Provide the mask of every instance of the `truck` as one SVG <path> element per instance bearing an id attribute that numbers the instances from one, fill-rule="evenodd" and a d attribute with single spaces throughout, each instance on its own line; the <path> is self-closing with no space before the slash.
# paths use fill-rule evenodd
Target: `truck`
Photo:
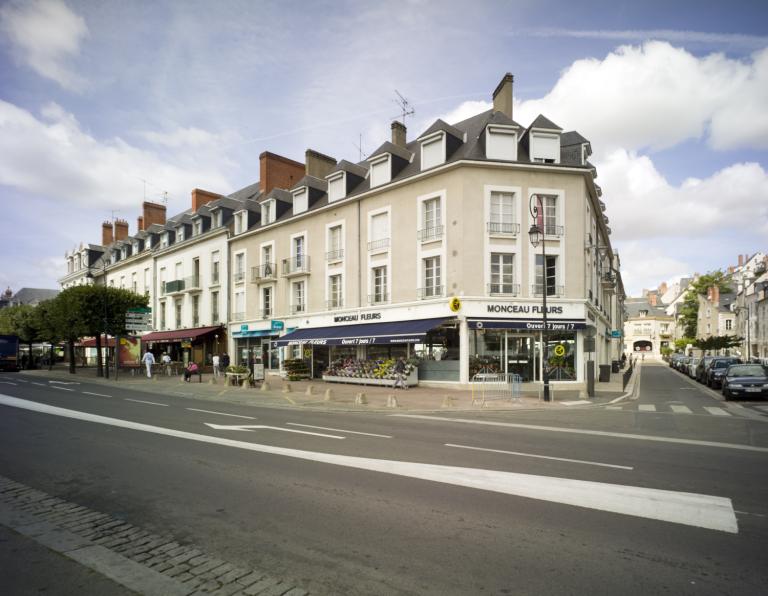
<path id="1" fill-rule="evenodd" d="M 0 335 L 0 370 L 5 371 L 13 371 L 15 372 L 20 370 L 19 363 L 20 363 L 19 354 L 19 338 L 14 335 Z"/>

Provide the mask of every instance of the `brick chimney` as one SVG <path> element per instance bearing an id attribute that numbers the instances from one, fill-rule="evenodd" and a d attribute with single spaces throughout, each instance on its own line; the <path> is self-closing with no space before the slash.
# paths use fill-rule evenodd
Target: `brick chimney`
<path id="1" fill-rule="evenodd" d="M 114 235 L 113 226 L 112 222 L 105 221 L 102 225 L 102 246 L 108 246 L 114 242 Z"/>
<path id="2" fill-rule="evenodd" d="M 260 192 L 267 193 L 276 188 L 289 189 L 305 175 L 305 165 L 298 162 L 270 152 L 263 152 L 260 156 Z"/>
<path id="3" fill-rule="evenodd" d="M 738 257 L 738 267 L 740 267 L 744 265 L 744 256 L 741 254 L 739 254 Z"/>
<path id="4" fill-rule="evenodd" d="M 143 204 L 143 218 L 144 230 L 155 224 L 164 225 L 166 222 L 166 206 L 161 204 L 145 201 Z"/>
<path id="5" fill-rule="evenodd" d="M 657 305 L 657 294 L 654 292 L 650 293 L 649 292 L 648 300 L 649 298 L 649 304 L 654 307 L 658 306 Z"/>
<path id="6" fill-rule="evenodd" d="M 137 221 L 137 231 L 141 231 L 145 229 L 144 224 L 144 217 L 142 216 L 138 216 Z"/>
<path id="7" fill-rule="evenodd" d="M 715 306 L 719 306 L 719 288 L 716 286 L 712 286 L 708 288 L 707 299 Z"/>
<path id="8" fill-rule="evenodd" d="M 511 119 L 513 116 L 513 75 L 510 73 L 506 73 L 498 85 L 493 93 L 493 110 L 503 113 Z"/>
<path id="9" fill-rule="evenodd" d="M 668 290 L 668 286 L 666 282 L 662 282 L 659 287 L 658 291 L 660 295 L 664 295 Z"/>
<path id="10" fill-rule="evenodd" d="M 192 201 L 192 209 L 195 213 L 199 208 L 205 204 L 221 198 L 219 194 L 196 188 L 191 191 Z"/>
<path id="11" fill-rule="evenodd" d="M 115 241 L 119 241 L 124 240 L 128 237 L 129 233 L 129 225 L 127 221 L 120 219 L 116 219 L 114 225 L 114 229 Z"/>
<path id="12" fill-rule="evenodd" d="M 407 141 L 407 130 L 406 125 L 398 121 L 393 121 L 391 125 L 391 142 L 395 145 L 399 147 L 405 148 Z"/>
<path id="13" fill-rule="evenodd" d="M 337 163 L 335 159 L 331 157 L 308 148 L 305 153 L 305 171 L 306 175 L 315 177 L 323 180 L 327 174 L 328 175 Z"/>

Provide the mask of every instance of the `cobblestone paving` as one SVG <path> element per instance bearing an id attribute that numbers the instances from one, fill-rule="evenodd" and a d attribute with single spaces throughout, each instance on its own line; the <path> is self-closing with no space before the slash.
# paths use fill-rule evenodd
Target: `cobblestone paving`
<path id="1" fill-rule="evenodd" d="M 0 476 L 0 502 L 75 534 L 175 580 L 188 595 L 245 596 L 307 596 L 308 592 L 283 578 L 278 578 L 258 569 L 241 568 L 209 555 L 191 545 L 180 544 L 169 535 L 159 535 L 148 532 L 123 521 L 47 494 L 7 478 Z"/>

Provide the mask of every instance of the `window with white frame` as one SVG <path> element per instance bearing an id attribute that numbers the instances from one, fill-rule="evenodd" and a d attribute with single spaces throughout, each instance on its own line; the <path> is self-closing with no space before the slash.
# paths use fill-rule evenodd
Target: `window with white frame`
<path id="1" fill-rule="evenodd" d="M 515 194 L 513 192 L 499 191 L 492 191 L 490 197 L 490 220 L 488 228 L 489 233 L 498 234 L 514 234 L 519 233 L 519 224 L 515 222 L 514 203 Z"/>
<path id="2" fill-rule="evenodd" d="M 344 198 L 346 195 L 345 172 L 340 172 L 333 177 L 328 179 L 328 201 L 331 202 Z"/>
<path id="3" fill-rule="evenodd" d="M 728 330 L 732 330 L 732 326 L 733 322 L 731 319 L 726 319 L 725 322 L 725 329 Z"/>
<path id="4" fill-rule="evenodd" d="M 541 295 L 545 290 L 548 296 L 559 296 L 562 292 L 562 287 L 558 285 L 557 272 L 557 255 L 546 255 L 546 266 L 543 255 L 537 254 L 535 258 L 535 276 L 536 274 L 534 294 Z"/>
<path id="5" fill-rule="evenodd" d="M 328 281 L 328 308 L 340 308 L 343 306 L 342 295 L 342 278 L 341 274 L 338 274 L 329 276 Z"/>
<path id="6" fill-rule="evenodd" d="M 143 280 L 144 294 L 149 295 L 151 287 L 150 269 L 145 267 L 143 276 Z"/>
<path id="7" fill-rule="evenodd" d="M 389 219 L 389 212 L 384 212 L 372 216 L 370 222 L 370 235 L 369 250 L 376 250 L 389 247 L 390 242 Z"/>
<path id="8" fill-rule="evenodd" d="M 274 200 L 269 200 L 261 203 L 261 219 L 262 225 L 266 225 L 274 222 L 275 218 L 275 204 Z"/>
<path id="9" fill-rule="evenodd" d="M 235 213 L 234 220 L 234 234 L 236 235 L 241 233 L 245 231 L 244 225 L 245 217 L 245 212 L 239 212 Z"/>
<path id="10" fill-rule="evenodd" d="M 294 193 L 293 198 L 293 213 L 296 214 L 301 213 L 307 211 L 308 207 L 308 193 L 306 188 L 303 188 Z"/>
<path id="11" fill-rule="evenodd" d="M 514 254 L 508 253 L 492 253 L 490 261 L 491 270 L 490 271 L 491 275 L 490 294 L 504 294 L 517 295 L 516 287 L 514 283 Z"/>
<path id="12" fill-rule="evenodd" d="M 541 195 L 541 204 L 543 207 L 543 213 L 540 209 L 537 213 L 537 219 L 536 223 L 539 228 L 547 236 L 561 236 L 563 233 L 563 227 L 558 225 L 558 197 L 549 195 Z M 539 204 L 537 200 L 537 210 Z"/>
<path id="13" fill-rule="evenodd" d="M 168 234 L 167 232 L 162 234 L 161 239 L 161 248 L 165 248 L 169 246 L 169 232 Z"/>
<path id="14" fill-rule="evenodd" d="M 496 126 L 489 126 L 486 133 L 486 157 L 490 159 L 495 159 L 508 160 L 512 161 L 517 160 L 517 148 L 518 144 L 517 137 L 517 131 L 514 129 Z"/>
<path id="15" fill-rule="evenodd" d="M 536 162 L 543 163 L 559 163 L 560 159 L 560 137 L 558 134 L 532 133 L 531 140 L 531 159 Z"/>
<path id="16" fill-rule="evenodd" d="M 122 275 L 120 277 L 120 286 L 118 286 L 122 289 L 125 289 L 125 277 L 126 276 Z"/>
<path id="17" fill-rule="evenodd" d="M 306 308 L 305 297 L 305 285 L 303 281 L 292 282 L 292 312 L 295 313 L 305 312 Z"/>
<path id="18" fill-rule="evenodd" d="M 372 278 L 371 282 L 373 292 L 369 301 L 373 304 L 383 303 L 388 301 L 387 288 L 387 266 L 379 266 L 372 269 Z"/>
<path id="19" fill-rule="evenodd" d="M 445 133 L 441 133 L 426 139 L 421 143 L 421 169 L 423 170 L 437 166 L 445 162 Z"/>
<path id="20" fill-rule="evenodd" d="M 266 245 L 261 247 L 261 257 L 262 277 L 268 278 L 273 276 L 275 272 L 275 264 L 273 260 L 273 254 L 272 245 Z"/>
<path id="21" fill-rule="evenodd" d="M 220 320 L 219 315 L 219 291 L 212 291 L 210 301 L 211 299 L 211 324 L 213 325 L 217 324 Z"/>
<path id="22" fill-rule="evenodd" d="M 371 188 L 390 182 L 391 178 L 391 172 L 390 157 L 389 154 L 382 156 L 371 163 L 370 170 L 370 184 Z"/>
<path id="23" fill-rule="evenodd" d="M 182 262 L 177 262 L 175 265 L 175 275 L 174 279 L 177 280 L 181 280 L 183 276 L 183 269 Z"/>
<path id="24" fill-rule="evenodd" d="M 244 320 L 245 316 L 245 294 L 243 291 L 235 292 L 234 299 L 234 308 L 233 319 L 236 321 L 240 321 Z"/>
<path id="25" fill-rule="evenodd" d="M 159 322 L 160 326 L 160 330 L 167 330 L 166 307 L 166 302 L 159 302 L 160 318 Z"/>
<path id="26" fill-rule="evenodd" d="M 301 269 L 305 267 L 305 240 L 304 236 L 298 236 L 293 238 L 292 243 L 292 248 L 293 266 L 297 269 Z"/>
<path id="27" fill-rule="evenodd" d="M 182 327 L 182 299 L 178 299 L 174 301 L 175 315 L 175 326 L 177 329 Z"/>
<path id="28" fill-rule="evenodd" d="M 162 267 L 159 272 L 159 276 L 160 290 L 162 294 L 165 294 L 166 274 L 166 268 Z"/>
<path id="29" fill-rule="evenodd" d="M 329 227 L 328 232 L 328 244 L 326 256 L 328 261 L 336 261 L 343 258 L 342 237 L 342 226 L 340 225 Z"/>
<path id="30" fill-rule="evenodd" d="M 270 318 L 272 315 L 272 287 L 263 287 L 262 290 L 262 318 Z"/>
<path id="31" fill-rule="evenodd" d="M 245 275 L 245 253 L 237 253 L 235 256 L 235 261 L 234 282 L 237 283 L 244 281 Z"/>
<path id="32" fill-rule="evenodd" d="M 213 251 L 211 254 L 211 284 L 218 284 L 220 281 L 219 277 L 220 275 L 220 251 Z"/>
<path id="33" fill-rule="evenodd" d="M 196 219 L 194 223 L 194 234 L 195 236 L 199 236 L 203 231 L 203 223 L 201 219 Z"/>
<path id="34" fill-rule="evenodd" d="M 426 241 L 438 239 L 442 237 L 443 231 L 441 212 L 441 199 L 438 197 L 422 201 L 422 229 L 419 234 L 421 241 Z"/>
<path id="35" fill-rule="evenodd" d="M 138 278 L 137 280 L 138 274 L 135 272 L 132 273 L 131 286 L 132 292 L 138 294 Z"/>
<path id="36" fill-rule="evenodd" d="M 183 224 L 182 226 L 177 227 L 177 241 L 183 241 L 185 238 L 185 232 Z"/>
<path id="37" fill-rule="evenodd" d="M 441 273 L 441 258 L 437 256 L 423 259 L 423 288 L 421 293 L 423 298 L 442 296 Z"/>

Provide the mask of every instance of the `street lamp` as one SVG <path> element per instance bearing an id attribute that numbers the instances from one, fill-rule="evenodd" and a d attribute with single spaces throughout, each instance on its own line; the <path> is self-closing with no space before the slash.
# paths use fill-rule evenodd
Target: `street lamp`
<path id="1" fill-rule="evenodd" d="M 541 196 L 536 194 L 532 194 L 529 200 L 529 210 L 533 218 L 533 223 L 529 231 L 529 240 L 534 249 L 541 243 L 542 247 L 542 290 L 543 324 L 541 339 L 542 339 L 542 369 L 543 391 L 543 400 L 547 402 L 551 401 L 550 396 L 549 378 L 546 359 L 548 356 L 547 332 L 548 328 L 547 317 L 547 303 L 546 270 L 545 229 L 540 229 L 538 225 L 539 215 L 542 214 L 542 228 L 545 228 L 543 221 L 543 204 Z"/>
<path id="2" fill-rule="evenodd" d="M 108 338 L 108 320 L 107 301 L 106 270 L 107 262 L 103 260 L 102 264 L 103 282 L 104 286 L 103 297 L 104 334 L 104 375 L 106 379 L 109 379 L 109 361 Z M 87 278 L 94 280 L 94 277 L 89 268 L 86 274 Z M 101 361 L 101 355 L 99 354 L 97 356 Z"/>

